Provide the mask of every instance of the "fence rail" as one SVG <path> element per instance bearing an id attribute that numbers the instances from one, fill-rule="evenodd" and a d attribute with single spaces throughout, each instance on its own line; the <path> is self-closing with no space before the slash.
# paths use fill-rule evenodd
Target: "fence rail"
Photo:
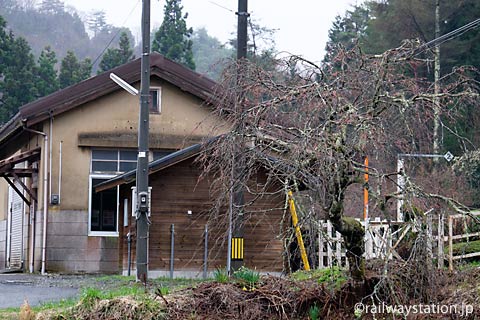
<path id="1" fill-rule="evenodd" d="M 375 219 L 377 220 L 368 221 L 366 225 L 364 221 L 358 221 L 366 228 L 365 237 L 365 255 L 367 259 L 380 258 L 384 259 L 388 256 L 390 260 L 396 253 L 392 248 L 392 237 L 402 229 L 392 231 L 391 225 L 399 225 L 395 222 L 389 222 L 385 220 Z M 334 266 L 348 266 L 348 261 L 346 258 L 346 251 L 344 245 L 343 239 L 340 233 L 335 231 L 331 222 L 327 221 L 320 221 L 321 231 L 319 232 L 318 251 L 318 264 L 319 268 L 328 268 Z M 397 242 L 395 246 L 399 244 Z"/>
<path id="2" fill-rule="evenodd" d="M 358 220 L 365 228 L 365 259 L 390 259 L 395 258 L 402 259 L 396 250 L 400 243 L 410 231 L 416 229 L 415 224 L 410 223 L 381 220 L 377 218 L 376 220 L 366 222 Z M 467 232 L 459 234 L 454 234 L 454 220 L 469 217 L 462 214 L 452 215 L 448 216 L 448 234 L 445 236 L 445 219 L 443 214 L 438 214 L 436 220 L 436 234 L 434 234 L 433 229 L 434 214 L 429 213 L 427 217 L 427 231 L 429 240 L 427 245 L 432 259 L 437 257 L 438 268 L 443 268 L 444 261 L 448 259 L 449 265 L 449 269 L 453 271 L 453 261 L 475 257 L 480 257 L 480 252 L 467 253 L 459 255 L 454 255 L 453 248 L 454 241 L 472 238 L 476 237 L 480 237 L 480 232 Z M 341 234 L 335 231 L 329 220 L 320 222 L 321 228 L 318 239 L 318 264 L 319 268 L 328 268 L 334 266 L 348 267 L 348 261 L 346 258 L 346 252 Z M 445 257 L 444 248 L 446 242 L 448 247 L 448 257 Z M 480 211 L 470 213 L 473 216 L 480 217 Z M 432 248 L 436 245 L 436 255 Z"/>
<path id="3" fill-rule="evenodd" d="M 449 270 L 452 271 L 453 269 L 453 261 L 458 260 L 475 257 L 480 257 L 480 252 L 468 253 L 469 254 L 454 255 L 453 250 L 453 240 L 463 239 L 467 239 L 472 237 L 476 237 L 480 236 L 480 232 L 466 233 L 458 235 L 454 235 L 453 226 L 453 221 L 456 219 L 465 218 L 469 217 L 462 214 L 457 214 L 455 215 L 450 215 L 448 221 L 448 245 L 449 251 L 448 255 L 449 263 Z M 471 215 L 474 216 L 480 216 L 480 212 L 472 212 Z M 445 239 L 445 236 L 442 237 Z"/>

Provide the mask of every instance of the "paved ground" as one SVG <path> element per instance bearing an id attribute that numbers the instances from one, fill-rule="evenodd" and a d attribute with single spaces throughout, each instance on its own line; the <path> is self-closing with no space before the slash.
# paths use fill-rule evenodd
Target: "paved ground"
<path id="1" fill-rule="evenodd" d="M 82 287 L 90 286 L 94 278 L 90 276 L 64 275 L 45 275 L 45 276 L 33 274 L 0 274 L 0 308 L 18 307 L 22 305 L 26 298 L 30 305 L 34 306 L 51 301 L 58 301 L 62 299 L 78 296 Z"/>

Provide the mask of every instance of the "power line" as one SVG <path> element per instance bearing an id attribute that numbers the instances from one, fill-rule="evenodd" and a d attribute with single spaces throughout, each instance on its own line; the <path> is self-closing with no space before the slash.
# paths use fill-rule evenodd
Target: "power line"
<path id="1" fill-rule="evenodd" d="M 106 46 L 97 57 L 93 62 L 92 65 L 93 67 L 103 55 L 113 42 L 116 37 L 117 37 L 122 30 L 122 28 L 118 28 L 117 32 L 115 34 L 111 39 Z M 138 0 L 134 7 L 132 9 L 129 13 L 125 19 L 122 23 L 122 25 L 126 25 L 125 24 L 131 16 L 139 4 L 141 0 Z"/>
<path id="2" fill-rule="evenodd" d="M 221 5 L 213 1 L 208 1 L 212 4 L 219 7 L 224 9 L 230 12 L 235 13 L 235 11 L 231 9 Z"/>
<path id="3" fill-rule="evenodd" d="M 462 35 L 466 32 L 479 26 L 480 24 L 480 18 L 465 25 L 445 34 L 426 43 L 422 45 L 415 50 L 414 49 L 413 55 L 417 55 L 427 50 L 434 46 L 442 44 L 448 41 L 458 37 Z"/>

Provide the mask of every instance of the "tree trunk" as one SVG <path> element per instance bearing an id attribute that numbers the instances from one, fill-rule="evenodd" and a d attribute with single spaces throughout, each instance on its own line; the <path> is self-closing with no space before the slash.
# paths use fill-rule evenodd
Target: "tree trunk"
<path id="1" fill-rule="evenodd" d="M 343 196 L 341 202 L 334 201 L 331 206 L 329 212 L 329 218 L 336 231 L 338 231 L 343 237 L 346 249 L 346 255 L 348 260 L 351 277 L 356 281 L 363 281 L 365 278 L 365 260 L 364 253 L 365 249 L 364 244 L 364 239 L 365 231 L 360 222 L 351 217 L 347 217 L 343 216 Z"/>

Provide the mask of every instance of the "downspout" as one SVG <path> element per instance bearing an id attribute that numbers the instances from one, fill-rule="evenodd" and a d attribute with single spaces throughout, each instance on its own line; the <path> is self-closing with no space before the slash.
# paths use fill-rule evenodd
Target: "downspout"
<path id="1" fill-rule="evenodd" d="M 60 204 L 61 200 L 61 192 L 62 174 L 62 147 L 63 141 L 60 141 L 59 148 L 59 165 L 58 184 L 58 204 Z"/>
<path id="2" fill-rule="evenodd" d="M 44 136 L 44 169 L 43 180 L 44 184 L 43 189 L 43 224 L 42 247 L 42 251 L 41 272 L 42 276 L 45 274 L 46 254 L 46 238 L 47 226 L 48 204 L 48 176 L 47 178 L 48 172 L 48 165 L 49 161 L 48 157 L 49 153 L 48 146 L 49 146 L 48 142 L 48 135 L 43 132 L 31 129 L 24 127 L 24 130 L 30 132 Z"/>
<path id="3" fill-rule="evenodd" d="M 36 221 L 35 217 L 36 213 L 36 201 L 32 201 L 32 204 L 30 210 L 30 238 L 31 236 L 30 243 L 30 247 L 31 247 L 30 251 L 29 272 L 32 273 L 34 272 L 34 268 L 35 250 L 35 227 Z"/>
<path id="4" fill-rule="evenodd" d="M 53 118 L 51 114 L 50 113 L 49 131 L 49 135 L 50 139 L 49 144 L 49 155 L 48 159 L 51 160 L 52 158 L 52 153 L 53 149 L 52 145 L 53 141 Z M 48 182 L 49 190 L 48 195 L 51 195 L 52 193 L 52 176 L 50 173 Z M 49 171 L 51 174 L 52 170 L 52 161 L 49 161 Z"/>

